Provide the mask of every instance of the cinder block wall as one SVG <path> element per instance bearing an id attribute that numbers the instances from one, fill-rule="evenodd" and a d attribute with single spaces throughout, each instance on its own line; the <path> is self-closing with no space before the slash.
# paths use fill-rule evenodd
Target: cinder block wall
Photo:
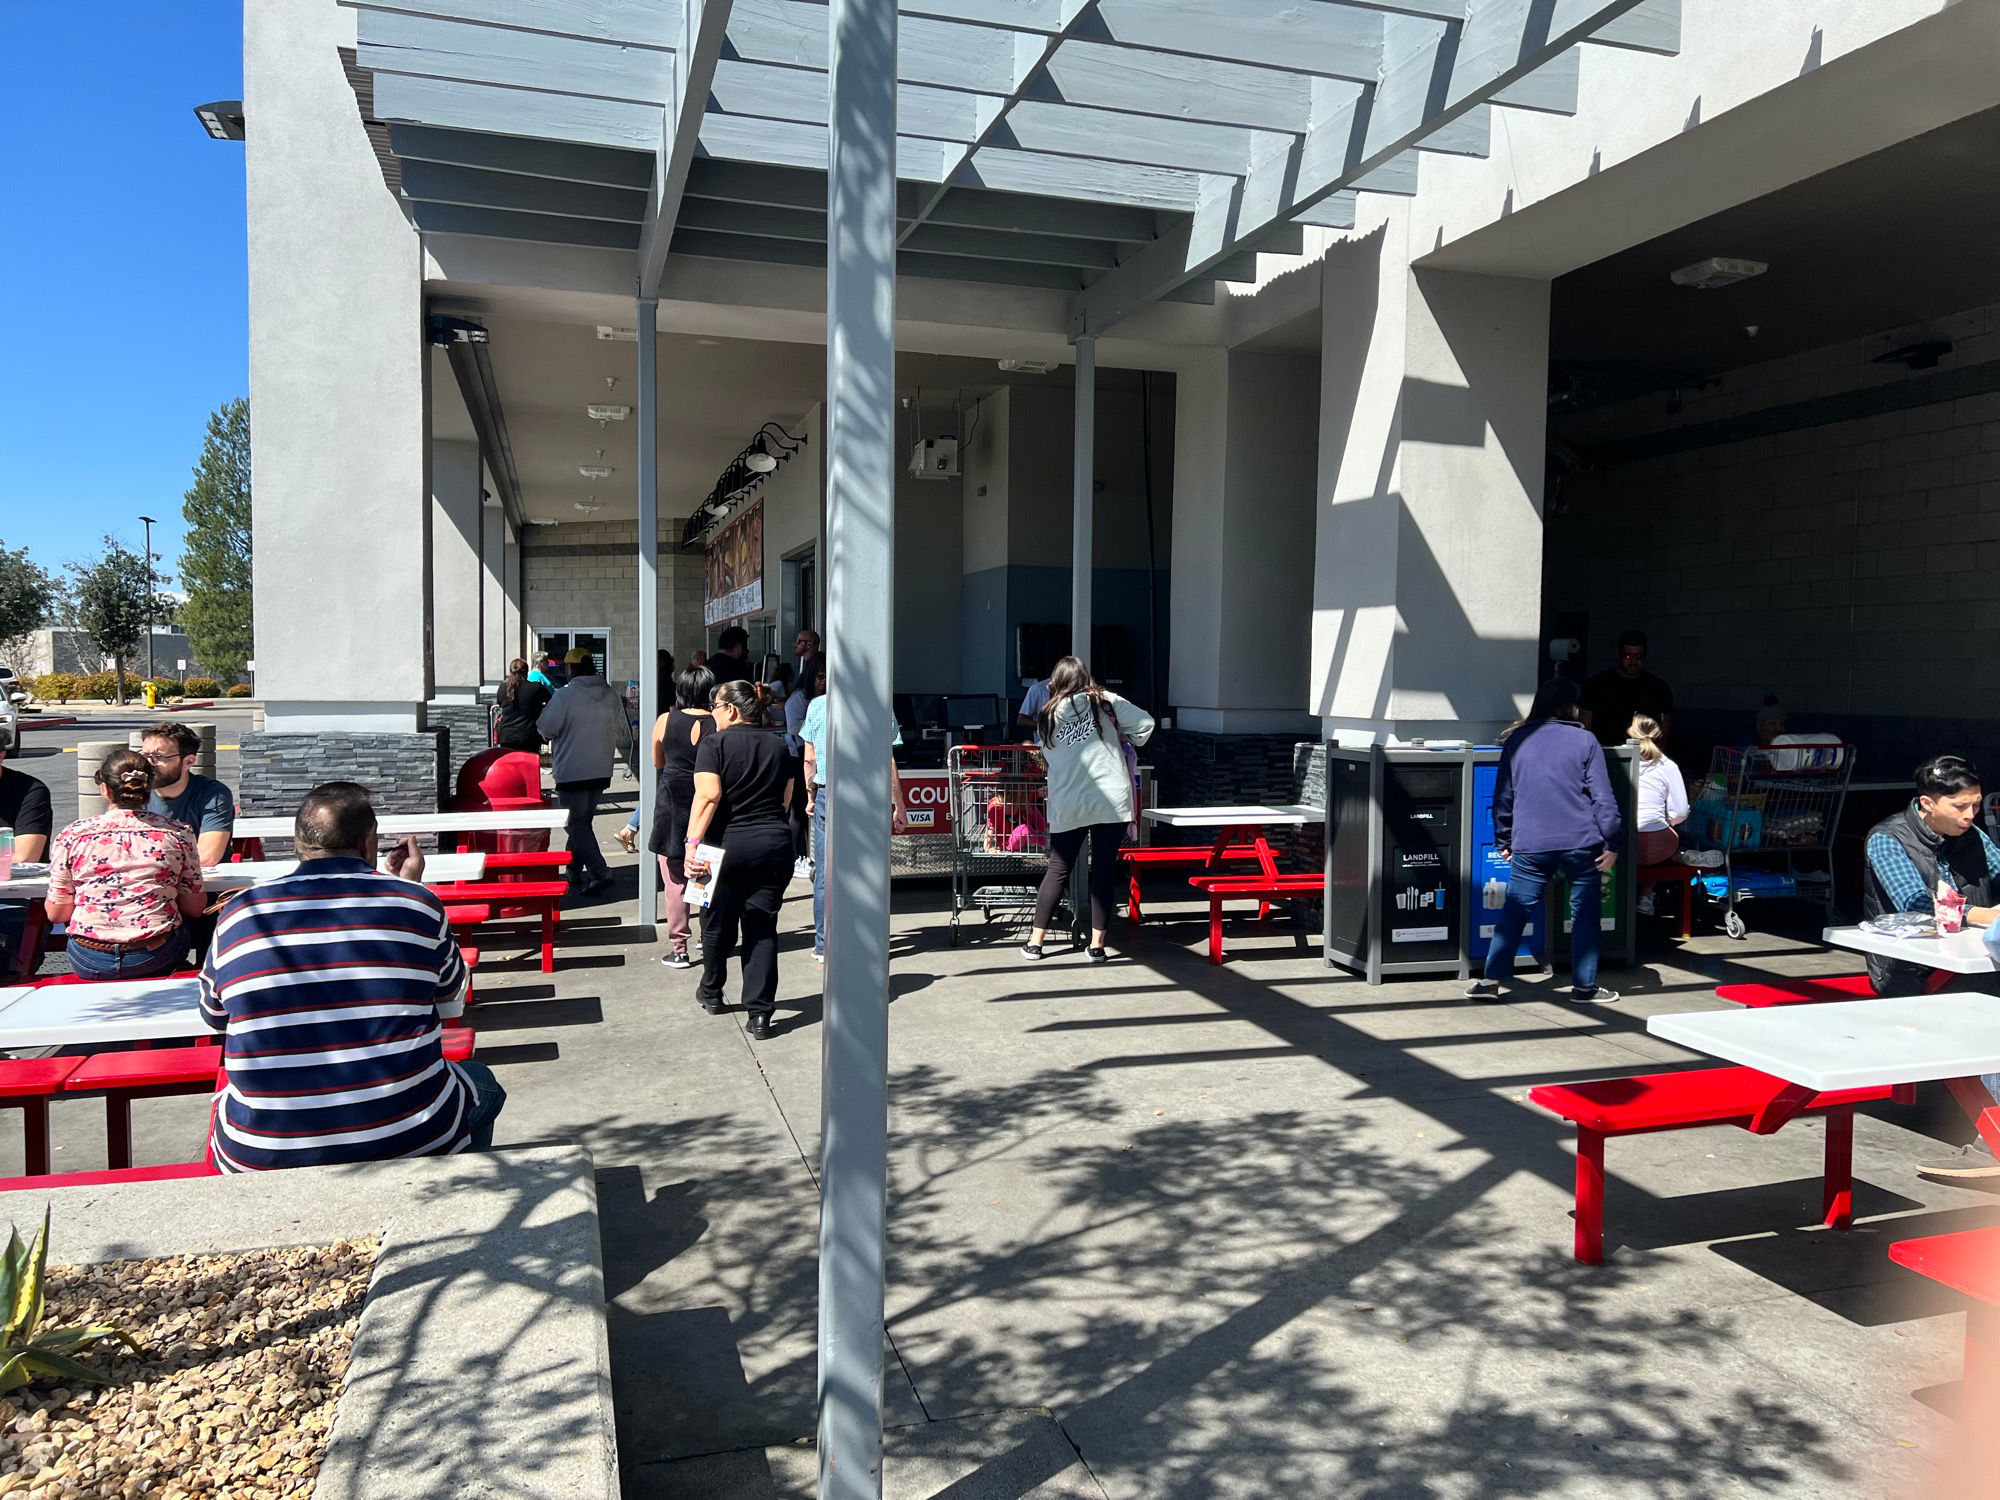
<path id="1" fill-rule="evenodd" d="M 564 523 L 555 527 L 527 527 L 521 548 L 525 619 L 530 629 L 607 627 L 612 635 L 608 678 L 620 683 L 638 676 L 641 653 L 637 640 L 638 576 L 636 521 Z M 672 651 L 681 665 L 705 639 L 702 622 L 703 560 L 699 554 L 684 554 L 676 548 L 682 522 L 663 519 L 660 525 L 660 646 Z"/>
<path id="2" fill-rule="evenodd" d="M 1950 748 L 1987 756 L 2000 744 L 2000 678 L 1989 665 L 2000 655 L 2000 305 L 1732 371 L 1711 389 L 1686 391 L 1676 415 L 1664 393 L 1552 423 L 1552 433 L 1591 465 L 1584 473 L 1552 466 L 1544 582 L 1545 635 L 1565 610 L 1588 613 L 1588 671 L 1610 665 L 1619 631 L 1639 627 L 1651 636 L 1651 667 L 1672 684 L 1683 710 L 1674 737 L 1684 749 L 1703 739 L 1733 742 L 1766 692 L 1791 708 L 1793 729 L 1842 732 L 1863 746 L 1862 777 L 1900 776 L 1922 755 Z M 1930 370 L 1874 361 L 1897 348 L 1941 339 L 1955 346 Z"/>

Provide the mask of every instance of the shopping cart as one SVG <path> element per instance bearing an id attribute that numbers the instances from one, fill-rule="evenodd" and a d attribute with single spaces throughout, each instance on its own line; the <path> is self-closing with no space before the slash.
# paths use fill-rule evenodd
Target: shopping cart
<path id="1" fill-rule="evenodd" d="M 1689 849 L 1709 849 L 1720 856 L 1719 867 L 1699 868 L 1693 886 L 1724 907 L 1723 925 L 1730 938 L 1744 938 L 1747 928 L 1736 907 L 1751 900 L 1782 898 L 1818 902 L 1832 917 L 1835 895 L 1831 851 L 1856 757 L 1855 747 L 1840 742 L 1739 750 L 1719 747 L 1713 751 L 1710 772 L 1684 826 Z"/>
<path id="2" fill-rule="evenodd" d="M 952 825 L 952 905 L 950 942 L 959 944 L 961 915 L 977 909 L 989 923 L 999 913 L 1023 922 L 1031 916 L 1049 856 L 1046 773 L 1038 751 L 1029 746 L 953 745 L 946 754 Z"/>

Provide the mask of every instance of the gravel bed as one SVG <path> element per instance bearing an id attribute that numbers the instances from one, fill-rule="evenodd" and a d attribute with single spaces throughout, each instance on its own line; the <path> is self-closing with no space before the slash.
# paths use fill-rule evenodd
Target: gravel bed
<path id="1" fill-rule="evenodd" d="M 49 1268 L 48 1325 L 106 1321 L 123 1324 L 149 1351 L 143 1359 L 111 1341 L 80 1356 L 116 1382 L 105 1387 L 58 1388 L 46 1379 L 0 1398 L 0 1497 L 221 1497 L 254 1500 L 309 1496 L 322 1459 L 379 1243 L 368 1238 L 326 1245 Z"/>

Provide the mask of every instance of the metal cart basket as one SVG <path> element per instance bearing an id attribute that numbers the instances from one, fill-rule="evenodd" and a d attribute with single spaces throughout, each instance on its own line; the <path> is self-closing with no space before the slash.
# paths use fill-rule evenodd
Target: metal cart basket
<path id="1" fill-rule="evenodd" d="M 1856 759 L 1856 747 L 1843 743 L 1785 745 L 1741 750 L 1717 747 L 1713 752 L 1710 771 L 1686 824 L 1688 847 L 1717 851 L 1721 866 L 1699 870 L 1694 883 L 1709 899 L 1724 906 L 1724 928 L 1731 938 L 1744 938 L 1747 929 L 1736 907 L 1753 899 L 1788 898 L 1821 903 L 1830 917 L 1836 907 L 1831 847 Z"/>
<path id="2" fill-rule="evenodd" d="M 1046 774 L 1038 752 L 1029 746 L 954 745 L 946 755 L 952 822 L 952 906 L 950 940 L 954 947 L 959 943 L 961 915 L 977 909 L 989 923 L 998 912 L 1024 922 L 1031 917 L 1040 881 L 1050 858 Z"/>

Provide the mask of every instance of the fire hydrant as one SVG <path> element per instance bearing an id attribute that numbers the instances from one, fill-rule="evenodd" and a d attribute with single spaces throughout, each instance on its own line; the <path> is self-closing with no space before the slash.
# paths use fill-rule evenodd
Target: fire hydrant
<path id="1" fill-rule="evenodd" d="M 157 707 L 157 684 L 149 679 L 143 686 L 146 708 L 151 709 Z"/>

